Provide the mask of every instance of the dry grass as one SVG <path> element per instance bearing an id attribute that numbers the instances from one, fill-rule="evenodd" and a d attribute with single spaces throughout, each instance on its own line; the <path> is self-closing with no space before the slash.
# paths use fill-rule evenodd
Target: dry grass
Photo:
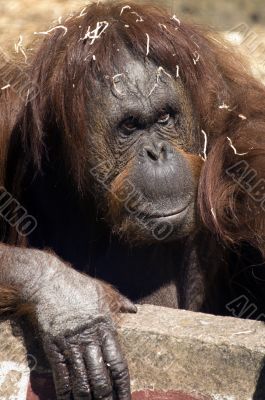
<path id="1" fill-rule="evenodd" d="M 23 35 L 24 43 L 29 43 L 32 39 L 33 32 L 37 30 L 45 30 L 56 20 L 62 15 L 66 15 L 83 7 L 87 4 L 87 1 L 81 0 L 7 0 L 0 0 L 0 45 L 6 48 L 15 45 L 13 44 L 19 40 L 19 35 Z"/>
<path id="2" fill-rule="evenodd" d="M 68 15 L 72 12 L 81 10 L 90 0 L 0 0 L 0 46 L 6 49 L 14 49 L 14 44 L 19 42 L 19 36 L 22 35 L 23 39 L 23 45 L 26 46 L 34 39 L 33 31 L 42 31 L 47 29 L 58 22 L 58 17 Z M 257 49 L 253 51 L 253 45 L 249 46 L 247 42 L 240 46 L 241 50 L 251 57 L 257 76 L 265 81 L 265 31 L 264 26 L 260 25 L 258 27 L 250 28 L 251 32 L 254 32 L 255 41 Z M 195 19 L 204 23 L 205 21 L 212 22 L 210 14 L 208 15 L 205 7 L 208 3 L 204 1 L 200 1 L 200 7 L 204 12 L 204 18 L 199 12 L 196 7 L 198 1 L 194 0 L 185 0 L 185 4 L 190 4 L 192 9 L 195 14 Z M 168 5 L 169 9 L 173 9 L 182 16 L 189 16 L 185 12 L 184 4 L 182 0 L 154 0 Z M 222 15 L 222 7 L 215 6 L 214 16 Z M 236 25 L 241 21 L 242 15 L 238 15 Z M 230 11 L 231 18 L 235 14 Z M 239 10 L 238 5 L 235 4 L 235 8 Z"/>

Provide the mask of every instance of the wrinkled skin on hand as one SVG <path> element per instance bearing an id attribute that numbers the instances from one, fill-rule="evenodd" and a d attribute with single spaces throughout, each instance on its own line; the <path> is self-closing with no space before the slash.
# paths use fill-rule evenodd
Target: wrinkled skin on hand
<path id="1" fill-rule="evenodd" d="M 57 396 L 58 399 L 62 400 L 74 398 L 75 400 L 82 399 L 116 399 L 126 400 L 131 398 L 129 376 L 128 368 L 117 339 L 117 335 L 109 318 L 103 317 L 98 317 L 89 324 L 81 326 L 75 329 L 66 331 L 54 338 L 48 334 L 43 337 L 44 348 L 52 368 Z"/>
<path id="2" fill-rule="evenodd" d="M 57 291 L 56 298 L 43 299 L 38 306 L 38 318 L 44 349 L 52 368 L 57 396 L 59 400 L 74 399 L 114 399 L 127 400 L 131 398 L 130 391 L 130 383 L 128 367 L 119 344 L 114 323 L 111 316 L 112 308 L 116 313 L 121 311 L 128 312 L 135 312 L 135 308 L 129 301 L 106 285 L 74 271 L 70 270 L 74 275 L 78 275 L 69 285 L 69 290 L 63 292 Z M 76 280 L 79 286 L 79 291 L 75 292 Z M 65 299 L 65 293 L 69 293 L 69 299 Z M 42 312 L 43 306 L 47 311 Z"/>
<path id="3" fill-rule="evenodd" d="M 75 270 L 51 254 L 36 250 L 13 248 L 12 252 L 6 246 L 1 254 L 1 281 L 8 285 L 21 285 L 23 289 L 23 301 L 34 306 L 34 321 L 37 325 L 43 347 L 52 369 L 57 396 L 58 400 L 101 399 L 110 399 L 127 400 L 131 399 L 128 367 L 118 341 L 114 320 L 115 316 L 120 312 L 136 312 L 136 307 L 127 299 L 118 293 L 110 286 Z M 33 276 L 31 270 L 35 271 Z"/>

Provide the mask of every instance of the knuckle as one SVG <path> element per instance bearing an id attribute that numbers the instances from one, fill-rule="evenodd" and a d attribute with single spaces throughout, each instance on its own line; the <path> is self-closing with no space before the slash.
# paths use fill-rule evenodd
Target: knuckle
<path id="1" fill-rule="evenodd" d="M 71 394 L 71 388 L 67 385 L 68 386 L 64 385 L 60 386 L 60 383 L 58 387 L 56 384 L 56 391 L 57 397 L 65 398 L 66 397 Z"/>
<path id="2" fill-rule="evenodd" d="M 107 397 L 111 395 L 112 393 L 112 386 L 105 383 L 96 382 L 98 383 L 94 386 L 93 387 L 93 393 L 94 397 L 99 399 Z"/>
<path id="3" fill-rule="evenodd" d="M 91 393 L 90 389 L 86 387 L 78 386 L 74 385 L 73 388 L 73 392 L 75 396 L 75 397 L 86 398 L 90 399 L 91 395 Z"/>
<path id="4" fill-rule="evenodd" d="M 71 389 L 70 384 L 68 378 L 68 376 L 62 375 L 60 373 L 56 372 L 56 374 L 54 377 L 56 388 L 58 393 L 63 394 L 70 392 Z"/>
<path id="5" fill-rule="evenodd" d="M 126 381 L 128 380 L 129 382 L 129 371 L 127 366 L 125 362 L 120 362 L 120 361 L 111 365 L 113 378 L 116 380 Z"/>
<path id="6" fill-rule="evenodd" d="M 94 368 L 90 371 L 89 375 L 94 395 L 98 396 L 100 399 L 100 397 L 104 397 L 110 395 L 112 392 L 112 387 L 110 379 L 109 372 L 100 367 L 98 368 Z"/>

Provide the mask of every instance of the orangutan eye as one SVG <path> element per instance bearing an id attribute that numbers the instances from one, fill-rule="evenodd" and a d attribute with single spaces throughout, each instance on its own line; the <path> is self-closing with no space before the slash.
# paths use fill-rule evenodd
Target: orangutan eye
<path id="1" fill-rule="evenodd" d="M 125 133 L 129 134 L 133 132 L 138 129 L 139 125 L 139 121 L 134 117 L 129 117 L 121 123 L 121 127 L 124 132 Z"/>
<path id="2" fill-rule="evenodd" d="M 160 124 L 167 124 L 169 122 L 171 115 L 168 113 L 162 113 L 159 117 L 159 118 L 157 122 Z"/>

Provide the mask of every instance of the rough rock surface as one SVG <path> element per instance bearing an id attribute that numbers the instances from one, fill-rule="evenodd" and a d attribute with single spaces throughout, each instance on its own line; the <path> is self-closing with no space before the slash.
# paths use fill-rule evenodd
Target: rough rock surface
<path id="1" fill-rule="evenodd" d="M 260 322 L 218 317 L 197 313 L 167 309 L 153 306 L 139 306 L 138 314 L 134 315 L 126 315 L 121 318 L 119 331 L 123 347 L 128 359 L 132 381 L 132 388 L 134 395 L 134 400 L 233 400 L 265 400 L 265 325 Z M 38 355 L 33 352 L 28 356 L 29 366 L 27 366 L 25 354 L 21 340 L 13 335 L 10 324 L 5 322 L 0 325 L 0 400 L 26 399 L 26 394 L 29 369 L 39 370 L 42 387 L 48 387 L 48 377 L 47 384 L 43 383 L 45 379 Z M 46 397 L 36 397 L 32 392 L 28 399 L 41 399 Z M 13 397 L 16 393 L 20 393 L 19 397 Z"/>

